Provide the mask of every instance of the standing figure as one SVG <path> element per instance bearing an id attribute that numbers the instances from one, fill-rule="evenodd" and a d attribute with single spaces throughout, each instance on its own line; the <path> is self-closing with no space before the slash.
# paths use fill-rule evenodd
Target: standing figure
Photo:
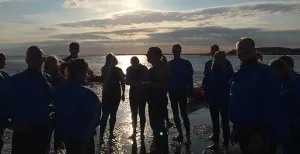
<path id="1" fill-rule="evenodd" d="M 124 101 L 125 99 L 125 76 L 123 72 L 120 68 L 116 66 L 118 63 L 117 58 L 112 54 L 108 54 L 106 57 L 106 61 L 105 65 L 101 68 L 102 73 L 102 77 L 104 80 L 103 82 L 102 99 L 103 104 L 101 121 L 100 130 L 100 142 L 103 143 L 104 139 L 103 141 L 104 133 L 106 128 L 108 117 L 110 117 L 110 122 L 109 120 L 110 128 L 109 132 L 110 134 L 110 138 L 114 138 L 115 137 L 113 133 L 116 121 L 116 117 L 119 105 L 121 100 Z"/>
<path id="2" fill-rule="evenodd" d="M 155 147 L 151 153 L 156 154 L 164 154 L 168 153 L 168 136 L 164 121 L 165 121 L 166 105 L 168 101 L 167 94 L 169 74 L 169 70 L 167 61 L 160 48 L 156 47 L 151 47 L 148 51 L 147 56 L 148 62 L 152 64 L 152 66 L 149 71 L 148 81 L 142 84 L 147 87 L 148 95 L 148 109 L 149 115 L 150 125 L 153 131 Z"/>
<path id="3" fill-rule="evenodd" d="M 202 82 L 202 86 L 204 91 L 205 96 L 209 105 L 210 112 L 213 125 L 213 131 L 214 137 L 212 140 L 214 144 L 208 147 L 210 149 L 218 149 L 219 147 L 220 125 L 219 114 L 221 114 L 222 120 L 223 138 L 224 140 L 223 145 L 226 152 L 228 150 L 229 138 L 230 134 L 228 106 L 229 91 L 230 87 L 229 82 L 234 72 L 233 69 L 226 60 L 226 53 L 223 51 L 217 51 L 214 56 L 211 68 L 206 71 Z"/>
<path id="4" fill-rule="evenodd" d="M 272 138 L 272 132 L 276 122 L 276 107 L 279 103 L 281 90 L 280 82 L 273 69 L 267 65 L 257 62 L 255 46 L 255 42 L 250 38 L 242 38 L 236 43 L 237 53 L 241 63 L 241 67 L 234 75 L 230 83 L 231 86 L 229 98 L 229 109 L 230 121 L 234 124 L 231 138 L 233 142 L 238 143 L 243 154 L 276 154 L 276 146 Z"/>
<path id="5" fill-rule="evenodd" d="M 0 90 L 0 96 L 2 107 L 0 112 L 4 114 L 7 118 L 11 118 L 12 128 L 13 126 L 12 149 L 12 154 L 25 154 L 23 153 L 38 154 L 47 153 L 49 148 L 49 139 L 50 133 L 49 124 L 50 120 L 49 115 L 49 106 L 53 99 L 53 91 L 52 87 L 50 83 L 50 77 L 46 74 L 42 72 L 42 64 L 44 63 L 45 59 L 43 51 L 37 46 L 32 46 L 28 48 L 26 56 L 26 63 L 28 64 L 28 68 L 24 71 L 13 76 L 8 79 Z M 2 112 L 3 109 L 6 112 Z"/>
<path id="6" fill-rule="evenodd" d="M 170 98 L 173 114 L 175 124 L 177 129 L 179 133 L 179 135 L 172 140 L 182 142 L 183 138 L 183 136 L 179 114 L 179 109 L 180 107 L 180 112 L 183 119 L 184 125 L 185 126 L 187 142 L 189 143 L 190 141 L 190 123 L 187 112 L 187 92 L 188 90 L 190 94 L 193 94 L 193 72 L 194 74 L 193 68 L 190 62 L 187 60 L 181 58 L 180 55 L 182 51 L 182 47 L 178 44 L 177 44 L 173 46 L 173 50 L 172 50 L 174 57 L 174 59 L 169 62 L 170 74 L 170 78 L 168 86 L 169 98 Z"/>
<path id="7" fill-rule="evenodd" d="M 75 59 L 71 60 L 68 68 L 68 81 L 62 85 L 56 90 L 54 100 L 55 112 L 56 110 L 55 119 L 55 132 L 62 140 L 65 144 L 67 153 L 70 154 L 95 154 L 94 143 L 94 136 L 96 131 L 95 128 L 99 125 L 100 121 L 101 107 L 101 103 L 97 96 L 94 92 L 89 89 L 84 87 L 85 82 L 88 69 L 88 64 L 82 59 Z"/>
<path id="8" fill-rule="evenodd" d="M 140 122 L 140 128 L 141 138 L 144 138 L 144 133 L 146 121 L 145 111 L 146 101 L 146 89 L 142 87 L 141 88 L 141 83 L 146 81 L 148 76 L 148 68 L 140 63 L 138 58 L 136 57 L 132 57 L 131 60 L 131 66 L 127 68 L 126 81 L 129 86 L 130 84 L 129 98 L 132 117 L 132 122 L 133 132 L 132 136 L 130 136 L 131 139 L 135 139 L 136 135 L 137 119 L 137 115 L 139 112 Z"/>

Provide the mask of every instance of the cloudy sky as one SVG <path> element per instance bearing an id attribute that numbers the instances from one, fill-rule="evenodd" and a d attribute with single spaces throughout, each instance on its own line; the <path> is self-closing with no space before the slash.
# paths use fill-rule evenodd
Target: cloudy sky
<path id="1" fill-rule="evenodd" d="M 296 48 L 300 48 L 300 0 L 291 1 L 287 0 L 168 0 L 0 0 L 0 51 L 9 54 L 23 54 L 27 47 L 31 45 L 38 45 L 47 53 L 64 54 L 68 54 L 68 44 L 73 41 L 78 41 L 81 45 L 82 54 L 104 54 L 110 52 L 119 53 L 145 53 L 150 46 L 159 46 L 167 53 L 171 52 L 171 46 L 175 43 L 181 43 L 186 53 L 199 53 L 207 52 L 211 44 L 219 44 L 223 50 L 229 50 L 234 48 L 236 42 L 240 37 L 247 36 L 254 38 L 258 46 L 278 46 Z"/>

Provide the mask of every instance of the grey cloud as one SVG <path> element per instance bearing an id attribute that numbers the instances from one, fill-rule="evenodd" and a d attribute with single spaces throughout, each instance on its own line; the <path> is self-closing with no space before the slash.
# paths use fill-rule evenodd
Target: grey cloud
<path id="1" fill-rule="evenodd" d="M 185 12 L 179 12 L 173 11 L 165 12 L 167 11 L 144 10 L 139 10 L 131 12 L 115 14 L 110 18 L 96 19 L 66 23 L 62 23 L 58 26 L 69 27 L 104 27 L 120 25 L 126 25 L 146 23 L 160 23 L 166 21 L 172 22 L 193 21 L 202 21 L 216 17 L 235 17 L 239 16 L 246 17 L 257 15 L 260 15 L 276 13 L 287 13 L 291 12 L 300 11 L 300 2 L 272 2 L 267 3 L 254 3 L 235 5 L 210 8 Z"/>
<path id="2" fill-rule="evenodd" d="M 40 27 L 39 30 L 42 31 L 55 31 L 60 29 L 54 28 L 44 27 Z"/>
<path id="3" fill-rule="evenodd" d="M 73 34 L 61 34 L 57 35 L 49 36 L 50 38 L 61 39 L 69 39 L 84 40 L 110 40 L 110 38 L 109 37 L 96 34 L 90 33 L 81 33 L 75 34 L 75 33 Z"/>
<path id="4" fill-rule="evenodd" d="M 83 2 L 87 2 L 89 0 L 65 0 L 64 3 L 64 8 L 76 8 L 80 6 Z"/>

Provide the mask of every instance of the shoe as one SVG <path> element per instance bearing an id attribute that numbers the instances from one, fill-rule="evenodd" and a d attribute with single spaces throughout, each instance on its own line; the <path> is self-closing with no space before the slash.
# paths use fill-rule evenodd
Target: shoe
<path id="1" fill-rule="evenodd" d="M 182 142 L 183 140 L 183 135 L 179 135 L 175 137 L 174 136 L 173 141 Z"/>
<path id="2" fill-rule="evenodd" d="M 206 149 L 215 150 L 219 149 L 219 145 L 218 144 L 214 144 L 212 145 L 211 145 L 207 147 L 206 148 Z"/>

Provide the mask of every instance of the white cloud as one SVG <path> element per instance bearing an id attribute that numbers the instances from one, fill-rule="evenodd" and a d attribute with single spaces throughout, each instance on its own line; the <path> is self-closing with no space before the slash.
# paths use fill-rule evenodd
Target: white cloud
<path id="1" fill-rule="evenodd" d="M 79 7 L 85 3 L 89 2 L 87 1 L 89 0 L 65 0 L 64 3 L 64 8 L 75 8 Z"/>
<path id="2" fill-rule="evenodd" d="M 74 22 L 64 23 L 59 24 L 60 26 L 67 27 L 102 27 L 123 25 L 127 25 L 147 23 L 175 22 L 194 22 L 205 21 L 209 20 L 212 21 L 219 18 L 231 18 L 235 19 L 242 18 L 250 18 L 260 16 L 264 16 L 278 14 L 278 13 L 282 14 L 300 11 L 300 2 L 270 2 L 266 3 L 253 3 L 234 5 L 208 8 L 190 11 L 169 11 L 147 10 L 137 10 L 129 12 L 117 13 L 105 18 L 86 20 Z"/>

